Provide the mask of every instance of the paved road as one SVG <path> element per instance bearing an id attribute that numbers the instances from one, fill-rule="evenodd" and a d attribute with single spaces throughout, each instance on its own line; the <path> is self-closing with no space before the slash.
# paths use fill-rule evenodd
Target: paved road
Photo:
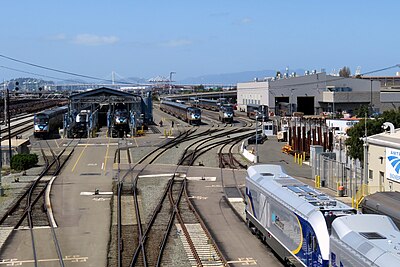
<path id="1" fill-rule="evenodd" d="M 189 190 L 193 198 L 193 202 L 211 231 L 218 245 L 229 262 L 231 266 L 283 266 L 269 248 L 263 244 L 256 236 L 252 235 L 242 219 L 241 220 L 227 203 L 224 197 L 221 185 L 221 170 L 218 168 L 196 168 L 190 168 L 189 176 L 199 176 L 216 177 L 216 182 L 200 181 L 191 181 L 189 184 Z M 245 170 L 234 171 L 238 184 L 244 184 L 245 180 Z M 228 176 L 232 175 L 232 170 L 224 170 L 223 176 Z"/>

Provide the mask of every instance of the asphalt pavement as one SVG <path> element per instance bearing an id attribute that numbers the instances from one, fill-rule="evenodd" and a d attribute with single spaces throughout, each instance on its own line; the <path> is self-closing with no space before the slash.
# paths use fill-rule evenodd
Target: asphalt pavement
<path id="1" fill-rule="evenodd" d="M 310 186 L 315 187 L 315 183 L 314 178 L 312 175 L 312 167 L 310 167 L 307 161 L 300 165 L 301 164 L 296 163 L 293 155 L 287 154 L 282 152 L 282 147 L 287 143 L 283 142 L 278 142 L 276 136 L 271 136 L 262 144 L 258 144 L 258 148 L 259 164 L 275 164 L 283 166 L 286 173 L 291 176 Z M 318 188 L 318 190 L 330 196 L 334 197 L 343 202 L 351 206 L 351 197 L 338 197 L 337 192 L 328 188 Z M 255 147 L 255 145 L 250 145 L 246 148 L 249 149 Z"/>

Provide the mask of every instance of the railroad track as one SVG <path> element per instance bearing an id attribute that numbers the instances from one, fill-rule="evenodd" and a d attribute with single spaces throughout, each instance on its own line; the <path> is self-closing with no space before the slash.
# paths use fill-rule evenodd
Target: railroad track
<path id="1" fill-rule="evenodd" d="M 128 153 L 127 159 L 130 168 L 123 176 L 118 166 L 118 182 L 115 188 L 115 196 L 117 200 L 117 225 L 112 229 L 113 235 L 111 249 L 117 253 L 112 253 L 108 266 L 149 266 L 174 265 L 171 261 L 171 257 L 174 253 L 176 239 L 170 237 L 176 237 L 175 233 L 180 233 L 179 237 L 182 242 L 184 251 L 187 255 L 187 266 L 226 266 L 227 264 L 204 223 L 192 204 L 188 196 L 186 174 L 189 167 L 193 165 L 198 157 L 213 148 L 226 143 L 237 142 L 251 135 L 248 128 L 243 128 L 226 130 L 212 126 L 206 131 L 197 134 L 197 126 L 182 132 L 173 140 L 157 148 L 133 165 L 129 155 L 129 146 L 119 147 L 115 155 L 115 163 L 121 163 L 121 153 Z M 164 190 L 153 191 L 151 198 L 157 202 L 156 204 L 146 203 L 146 189 L 141 187 L 141 180 L 147 178 L 140 178 L 141 173 L 167 151 L 171 152 L 171 149 L 188 141 L 193 141 L 185 149 L 175 169 L 175 174 L 183 167 L 182 175 L 174 175 L 170 178 L 158 179 L 158 186 L 165 183 Z M 150 211 L 146 214 L 143 210 L 145 206 Z M 227 138 L 227 135 L 239 135 L 233 138 Z M 129 215 L 129 210 L 134 210 L 134 214 Z"/>
<path id="2" fill-rule="evenodd" d="M 11 136 L 12 137 L 14 137 L 21 134 L 25 132 L 33 129 L 33 119 L 32 115 L 27 116 L 22 118 L 32 117 L 32 119 L 26 120 L 24 120 L 18 123 L 14 124 L 10 126 Z M 8 127 L 3 127 L 1 130 L 1 141 L 9 138 L 8 131 Z M 20 117 L 19 120 L 21 119 Z"/>
<path id="3" fill-rule="evenodd" d="M 57 156 L 52 150 L 46 140 L 46 142 L 52 154 L 50 161 L 46 155 L 45 158 L 45 166 L 43 170 L 36 180 L 29 186 L 25 192 L 20 195 L 0 220 L 0 227 L 11 227 L 15 230 L 22 227 L 29 228 L 31 236 L 31 241 L 34 261 L 34 265 L 38 267 L 37 253 L 33 229 L 34 227 L 49 226 L 52 232 L 55 247 L 59 260 L 60 266 L 64 266 L 60 248 L 55 234 L 54 225 L 50 221 L 50 215 L 44 200 L 44 194 L 50 180 L 49 178 L 58 175 L 62 167 L 73 152 L 75 147 L 78 143 L 77 142 L 73 148 L 71 145 L 73 141 L 72 139 L 66 148 L 65 147 Z M 42 154 L 45 155 L 43 147 L 41 148 Z M 70 149 L 65 157 L 64 154 L 68 149 Z"/>
<path id="4" fill-rule="evenodd" d="M 140 207 L 140 195 L 143 193 L 138 185 L 140 179 L 139 175 L 144 168 L 155 162 L 157 158 L 170 148 L 178 144 L 204 136 L 204 132 L 196 134 L 197 128 L 193 128 L 182 133 L 172 141 L 158 148 L 135 164 L 119 181 L 117 187 L 117 196 L 118 200 L 117 207 L 117 239 L 116 243 L 117 254 L 115 263 L 108 262 L 110 266 L 158 266 L 162 263 L 168 262 L 170 253 L 172 253 L 173 246 L 169 237 L 171 230 L 164 230 L 167 224 L 176 221 L 170 217 L 181 216 L 176 214 L 172 215 L 174 212 L 172 207 L 178 205 L 178 210 L 182 208 L 180 204 L 175 203 L 176 197 L 171 197 L 171 192 L 174 192 L 177 183 L 181 180 L 181 188 L 186 182 L 185 178 L 175 176 L 166 183 L 165 190 L 158 195 L 152 197 L 159 200 L 158 204 L 154 206 L 153 212 L 142 222 Z M 135 213 L 135 222 L 130 223 L 130 225 L 122 225 L 123 218 L 122 195 L 125 199 L 131 193 L 134 201 Z M 126 180 L 130 173 L 134 171 L 135 167 L 145 163 L 145 166 L 140 169 L 131 183 Z M 223 256 L 214 249 L 213 256 L 208 255 L 207 261 L 213 260 L 222 262 Z M 210 251 L 211 238 L 204 234 L 208 251 Z M 205 133 L 218 133 L 219 129 L 210 129 Z M 177 229 L 178 226 L 173 223 L 169 228 Z M 164 236 L 163 243 L 159 244 L 160 236 Z M 185 227 L 185 223 L 179 227 L 181 232 Z M 181 166 L 178 163 L 176 171 Z M 181 162 L 186 155 L 182 155 Z M 223 264 L 218 264 L 215 266 L 223 266 Z M 170 219 L 166 223 L 166 217 Z M 199 266 L 203 266 L 200 261 Z M 197 216 L 192 215 L 194 219 Z M 188 244 L 192 242 L 189 239 Z M 190 238 L 189 234 L 186 238 Z M 187 208 L 190 205 L 186 204 Z M 185 209 L 190 211 L 190 208 Z"/>

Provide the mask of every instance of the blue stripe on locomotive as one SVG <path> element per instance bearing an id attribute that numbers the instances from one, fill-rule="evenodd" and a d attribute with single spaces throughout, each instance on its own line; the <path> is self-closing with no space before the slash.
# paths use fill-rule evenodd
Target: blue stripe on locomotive
<path id="1" fill-rule="evenodd" d="M 301 229 L 303 242 L 299 246 L 299 248 L 295 251 L 291 251 L 307 266 L 318 267 L 322 267 L 329 266 L 329 260 L 323 260 L 322 257 L 319 245 L 319 243 L 313 252 L 312 250 L 312 244 L 313 240 L 317 240 L 315 233 L 312 227 L 309 222 L 304 219 L 296 214 L 295 215 L 297 216 Z"/>
<path id="2" fill-rule="evenodd" d="M 246 195 L 248 199 L 247 203 L 250 205 L 250 208 L 253 216 L 258 219 L 257 214 L 256 216 L 256 212 L 254 208 L 253 198 L 251 192 L 246 185 Z"/>

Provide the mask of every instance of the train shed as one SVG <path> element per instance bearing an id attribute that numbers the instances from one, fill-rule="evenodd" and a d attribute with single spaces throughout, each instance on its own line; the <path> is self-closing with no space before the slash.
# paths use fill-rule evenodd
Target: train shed
<path id="1" fill-rule="evenodd" d="M 146 97 L 104 87 L 103 87 L 68 96 L 68 114 L 64 121 L 64 131 L 68 137 L 94 137 L 97 130 L 101 127 L 107 127 L 108 136 L 114 136 L 121 137 L 125 135 L 129 135 L 134 136 L 138 130 L 152 122 L 152 107 L 151 96 L 149 93 Z M 124 127 L 117 128 L 117 126 L 124 124 Z"/>

